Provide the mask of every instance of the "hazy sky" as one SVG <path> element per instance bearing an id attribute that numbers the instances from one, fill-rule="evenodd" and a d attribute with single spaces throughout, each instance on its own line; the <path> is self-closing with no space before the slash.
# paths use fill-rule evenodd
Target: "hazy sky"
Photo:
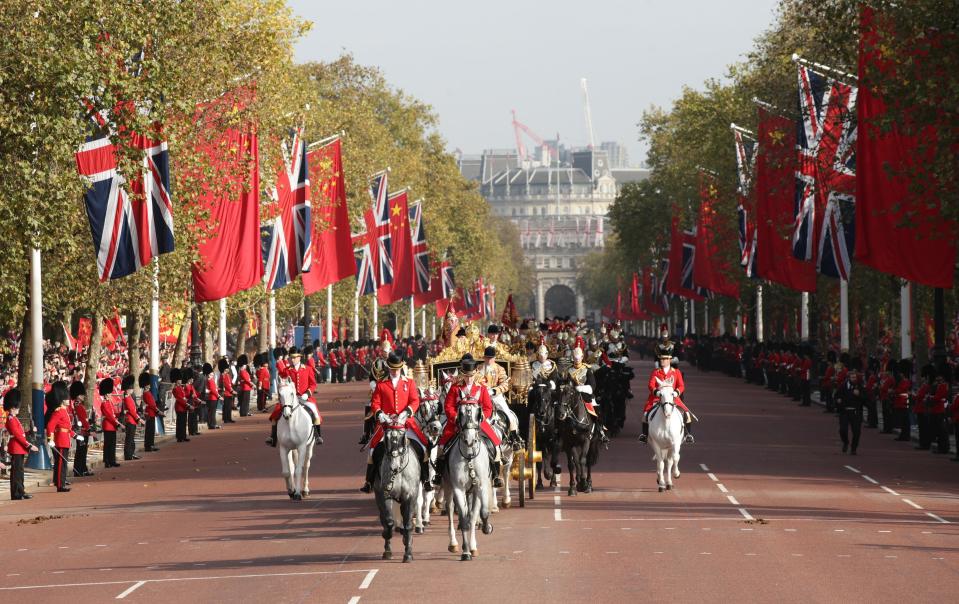
<path id="1" fill-rule="evenodd" d="M 458 148 L 469 155 L 490 148 L 515 148 L 510 110 L 515 108 L 519 120 L 547 139 L 558 134 L 567 145 L 580 146 L 589 142 L 579 78 L 588 78 L 595 141 L 615 140 L 628 145 L 632 162 L 644 160 L 644 146 L 639 142 L 636 125 L 643 110 L 653 104 L 665 106 L 678 96 L 683 85 L 699 87 L 706 78 L 723 76 L 726 65 L 738 60 L 751 48 L 753 39 L 772 23 L 777 0 L 552 0 L 547 2 L 495 0 L 464 2 L 460 0 L 336 0 L 289 0 L 296 13 L 314 22 L 314 30 L 297 46 L 297 61 L 333 59 L 345 50 L 351 52 L 359 63 L 379 66 L 391 84 L 432 105 L 440 118 L 439 130 L 452 150 Z"/>

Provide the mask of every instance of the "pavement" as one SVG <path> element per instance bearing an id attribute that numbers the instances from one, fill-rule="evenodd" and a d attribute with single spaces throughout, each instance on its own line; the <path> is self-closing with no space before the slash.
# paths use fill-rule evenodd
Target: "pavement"
<path id="1" fill-rule="evenodd" d="M 649 599 L 677 601 L 832 602 L 839 600 L 886 602 L 950 600 L 959 588 L 959 465 L 944 456 L 916 455 L 911 445 L 865 429 L 857 457 L 841 454 L 836 419 L 768 391 L 716 373 L 685 369 L 689 400 L 701 421 L 696 428 L 697 444 L 683 448 L 682 475 L 672 492 L 657 493 L 651 450 L 636 441 L 649 363 L 636 362 L 637 376 L 625 430 L 602 455 L 593 477 L 595 493 L 567 497 L 565 489 L 541 491 L 525 508 L 503 509 L 493 516 L 494 534 L 479 537 L 479 556 L 469 563 L 448 552 L 445 519 L 435 516 L 425 535 L 414 536 L 415 563 L 381 560 L 383 545 L 373 497 L 358 492 L 366 459 L 357 446 L 366 384 L 320 386 L 326 444 L 316 449 L 311 474 L 312 496 L 301 503 L 288 500 L 276 450 L 263 445 L 269 426 L 266 416 L 256 415 L 187 443 L 170 443 L 140 461 L 74 481 L 72 493 L 58 494 L 42 486 L 31 501 L 0 501 L 0 600 L 11 602 L 193 601 L 356 602 L 508 601 Z"/>

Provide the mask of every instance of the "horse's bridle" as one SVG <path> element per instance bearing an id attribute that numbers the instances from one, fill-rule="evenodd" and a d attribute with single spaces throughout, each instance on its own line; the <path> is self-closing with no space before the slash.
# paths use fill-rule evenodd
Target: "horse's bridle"
<path id="1" fill-rule="evenodd" d="M 585 430 L 589 429 L 591 423 L 587 415 L 583 420 L 576 418 L 569 403 L 569 399 L 573 397 L 582 402 L 582 398 L 578 396 L 578 392 L 570 386 L 567 385 L 563 388 L 569 388 L 568 392 L 562 392 L 559 405 L 563 411 L 561 414 L 560 421 L 570 421 L 573 425 L 573 429 Z"/>
<path id="2" fill-rule="evenodd" d="M 386 448 L 385 454 L 390 458 L 390 475 L 385 490 L 387 492 L 391 492 L 393 487 L 396 476 L 402 473 L 405 469 L 409 462 L 410 456 L 408 455 L 409 449 L 409 440 L 405 435 L 405 428 L 401 438 L 402 446 L 398 451 L 392 444 L 392 431 L 399 433 L 401 428 L 385 427 L 386 433 L 384 437 Z M 402 458 L 402 463 L 398 466 L 394 466 L 394 460 Z"/>

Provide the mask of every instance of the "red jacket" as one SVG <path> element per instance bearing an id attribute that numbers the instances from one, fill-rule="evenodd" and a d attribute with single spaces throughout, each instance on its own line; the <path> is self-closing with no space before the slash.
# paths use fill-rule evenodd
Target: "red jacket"
<path id="1" fill-rule="evenodd" d="M 223 397 L 231 397 L 235 394 L 233 386 L 232 378 L 232 374 L 228 371 L 221 374 L 221 381 L 223 389 Z"/>
<path id="2" fill-rule="evenodd" d="M 957 394 L 950 405 L 951 417 L 953 421 L 959 423 L 959 394 Z"/>
<path id="3" fill-rule="evenodd" d="M 12 455 L 25 455 L 29 453 L 31 445 L 26 439 L 22 425 L 15 414 L 10 414 L 6 420 L 5 427 L 9 435 L 9 440 L 7 444 L 7 451 Z"/>
<path id="4" fill-rule="evenodd" d="M 949 388 L 948 384 L 942 383 L 937 386 L 927 408 L 929 414 L 944 414 L 947 400 L 948 400 Z"/>
<path id="5" fill-rule="evenodd" d="M 86 408 L 82 402 L 77 400 L 72 403 L 73 414 L 77 421 L 81 427 L 82 435 L 88 436 L 90 432 L 90 425 Z"/>
<path id="6" fill-rule="evenodd" d="M 681 402 L 681 397 L 685 390 L 683 377 L 681 372 L 677 369 L 670 367 L 669 373 L 664 372 L 662 368 L 658 368 L 654 369 L 650 376 L 648 384 L 649 393 L 644 412 L 649 412 L 656 403 L 658 399 L 655 393 L 659 386 L 658 380 L 668 383 L 671 383 L 676 393 L 676 397 L 674 400 L 678 407 L 688 412 L 688 408 Z"/>
<path id="7" fill-rule="evenodd" d="M 907 409 L 912 386 L 911 381 L 907 378 L 902 378 L 896 386 L 895 389 L 893 403 L 893 407 L 897 409 Z"/>
<path id="8" fill-rule="evenodd" d="M 219 391 L 217 387 L 216 380 L 212 374 L 207 378 L 206 389 L 206 401 L 214 401 L 219 399 L 220 397 Z"/>
<path id="9" fill-rule="evenodd" d="M 254 385 L 249 372 L 245 367 L 240 369 L 238 373 L 238 381 L 240 388 L 241 392 L 246 392 L 250 391 L 254 389 Z"/>
<path id="10" fill-rule="evenodd" d="M 265 390 L 270 390 L 270 385 L 271 377 L 269 369 L 265 366 L 261 366 L 257 371 L 257 377 L 259 388 Z"/>
<path id="11" fill-rule="evenodd" d="M 116 414 L 115 406 L 110 397 L 104 397 L 104 399 L 101 403 L 102 423 L 102 428 L 104 432 L 116 432 L 119 424 Z"/>
<path id="12" fill-rule="evenodd" d="M 187 413 L 189 409 L 189 401 L 190 401 L 188 389 L 191 386 L 187 386 L 178 384 L 173 389 L 173 394 L 175 401 L 174 409 L 176 413 Z"/>
<path id="13" fill-rule="evenodd" d="M 372 394 L 371 401 L 371 412 L 374 419 L 380 410 L 388 416 L 397 415 L 406 410 L 410 416 L 405 423 L 405 427 L 413 431 L 424 445 L 428 442 L 418 423 L 412 416 L 418 410 L 420 402 L 418 389 L 411 378 L 399 377 L 395 389 L 390 378 L 378 382 Z M 383 436 L 383 425 L 378 425 L 370 441 L 369 447 L 373 448 L 379 443 Z"/>
<path id="14" fill-rule="evenodd" d="M 302 365 L 297 369 L 292 366 L 285 367 L 283 372 L 278 375 L 290 380 L 293 382 L 298 396 L 307 395 L 307 400 L 315 403 L 314 393 L 316 388 L 316 383 L 314 370 L 304 365 Z"/>
<path id="15" fill-rule="evenodd" d="M 499 446 L 500 440 L 488 422 L 493 413 L 493 404 L 486 387 L 474 382 L 468 389 L 465 384 L 457 384 L 452 387 L 447 395 L 444 406 L 447 421 L 439 443 L 445 445 L 457 432 L 458 428 L 456 424 L 457 410 L 460 405 L 468 403 L 479 403 L 482 409 L 483 421 L 480 428 L 488 438 L 492 441 L 495 446 Z"/>
<path id="16" fill-rule="evenodd" d="M 145 412 L 147 417 L 152 419 L 158 417 L 160 414 L 156 401 L 150 389 L 145 389 L 143 392 L 142 397 L 145 407 Z"/>
<path id="17" fill-rule="evenodd" d="M 135 426 L 142 420 L 137 413 L 136 405 L 132 396 L 126 395 L 128 396 L 124 396 L 123 402 L 125 411 L 125 424 L 131 426 Z"/>
<path id="18" fill-rule="evenodd" d="M 69 448 L 71 444 L 71 438 L 74 434 L 72 428 L 69 412 L 66 408 L 60 407 L 52 413 L 50 420 L 46 427 L 46 435 L 53 438 L 54 446 L 58 448 Z"/>

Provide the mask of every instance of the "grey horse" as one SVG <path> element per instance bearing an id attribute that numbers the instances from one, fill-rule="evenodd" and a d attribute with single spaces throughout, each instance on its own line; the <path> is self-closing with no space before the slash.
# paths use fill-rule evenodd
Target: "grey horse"
<path id="1" fill-rule="evenodd" d="M 293 384 L 288 380 L 282 380 L 279 387 L 279 397 L 282 410 L 282 414 L 277 423 L 277 444 L 281 462 L 282 474 L 286 483 L 288 495 L 295 502 L 309 496 L 309 470 L 313 453 L 314 437 L 312 416 L 297 396 Z"/>
<path id="2" fill-rule="evenodd" d="M 492 534 L 494 525 L 489 521 L 492 486 L 489 453 L 480 429 L 482 411 L 479 404 L 459 404 L 456 420 L 459 432 L 447 453 L 447 477 L 443 482 L 447 501 L 454 505 L 447 504 L 449 522 L 449 552 L 456 552 L 458 548 L 453 522 L 454 510 L 459 518 L 458 527 L 462 534 L 463 548 L 461 561 L 469 561 L 477 554 L 476 527 L 478 521 L 482 521 L 483 534 Z"/>
<path id="3" fill-rule="evenodd" d="M 413 561 L 412 547 L 414 510 L 421 485 L 420 480 L 420 463 L 415 448 L 411 446 L 404 427 L 394 426 L 386 426 L 384 438 L 385 453 L 380 463 L 379 474 L 373 485 L 381 523 L 383 527 L 384 549 L 383 560 L 392 559 L 391 540 L 395 524 L 392 502 L 399 502 L 403 525 L 397 529 L 403 536 L 404 550 L 403 563 Z"/>

